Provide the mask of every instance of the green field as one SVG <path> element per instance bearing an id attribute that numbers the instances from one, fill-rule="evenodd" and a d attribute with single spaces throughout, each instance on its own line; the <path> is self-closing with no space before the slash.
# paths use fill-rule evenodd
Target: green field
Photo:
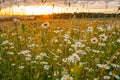
<path id="1" fill-rule="evenodd" d="M 48 20 L 26 21 L 6 21 L 0 22 L 0 80 L 120 80 L 120 19 L 114 19 L 110 18 L 108 19 L 79 19 L 73 18 L 71 19 L 64 19 Z"/>

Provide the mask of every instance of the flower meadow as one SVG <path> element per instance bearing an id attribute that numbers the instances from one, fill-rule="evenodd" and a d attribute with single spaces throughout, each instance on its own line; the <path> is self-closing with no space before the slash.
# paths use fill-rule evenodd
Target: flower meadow
<path id="1" fill-rule="evenodd" d="M 1 22 L 0 25 L 0 80 L 120 80 L 120 20 L 118 19 L 76 19 L 72 18 L 74 19 L 63 19 L 49 20 L 27 21 L 21 21 L 16 19 L 12 21 Z"/>

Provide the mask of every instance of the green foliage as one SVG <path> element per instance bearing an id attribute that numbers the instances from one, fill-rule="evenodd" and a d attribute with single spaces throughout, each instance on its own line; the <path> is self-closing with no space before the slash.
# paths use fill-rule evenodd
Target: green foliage
<path id="1" fill-rule="evenodd" d="M 0 79 L 3 80 L 54 80 L 58 79 L 58 80 L 62 79 L 71 80 L 87 80 L 87 79 L 91 80 L 95 79 L 102 80 L 108 78 L 112 80 L 117 79 L 119 80 L 120 70 L 120 26 L 119 22 L 120 20 L 114 19 L 78 19 L 75 17 L 70 19 L 52 20 L 46 20 L 50 25 L 43 23 L 43 21 L 29 21 L 24 22 L 20 21 L 21 24 L 16 24 L 14 29 L 14 23 L 10 22 L 3 23 L 2 28 L 3 32 L 0 33 Z"/>
<path id="2" fill-rule="evenodd" d="M 24 33 L 25 31 L 25 25 L 23 24 L 21 24 L 21 28 Z"/>

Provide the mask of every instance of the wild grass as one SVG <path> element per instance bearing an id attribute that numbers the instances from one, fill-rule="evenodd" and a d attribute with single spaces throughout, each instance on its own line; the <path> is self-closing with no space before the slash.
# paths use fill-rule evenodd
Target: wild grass
<path id="1" fill-rule="evenodd" d="M 42 20 L 34 21 L 23 21 L 1 22 L 0 25 L 0 58 L 0 80 L 104 80 L 112 80 L 117 79 L 115 80 L 120 80 L 120 20 L 114 19 L 78 19 L 74 18 L 72 19 L 50 20 L 40 21 Z"/>

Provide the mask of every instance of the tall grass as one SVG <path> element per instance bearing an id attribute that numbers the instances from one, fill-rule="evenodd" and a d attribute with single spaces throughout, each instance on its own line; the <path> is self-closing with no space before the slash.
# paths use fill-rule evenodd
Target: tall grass
<path id="1" fill-rule="evenodd" d="M 11 22 L 1 23 L 0 28 L 1 26 L 0 39 L 0 79 L 3 80 L 88 80 L 86 79 L 93 80 L 103 80 L 101 79 L 109 80 L 120 79 L 120 28 L 120 24 L 119 20 L 115 19 L 116 20 L 94 19 L 77 19 L 74 17 L 73 19 L 65 20 L 58 20 L 38 21 L 32 22 L 34 21 L 24 22 L 21 21 L 17 22 Z"/>

